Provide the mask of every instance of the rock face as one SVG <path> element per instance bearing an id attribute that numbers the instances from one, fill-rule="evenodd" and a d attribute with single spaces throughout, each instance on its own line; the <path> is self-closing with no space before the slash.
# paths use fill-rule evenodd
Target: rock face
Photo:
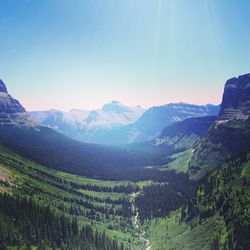
<path id="1" fill-rule="evenodd" d="M 0 79 L 0 92 L 5 93 L 7 93 L 7 89 L 3 81 Z"/>
<path id="2" fill-rule="evenodd" d="M 238 119 L 245 120 L 249 118 L 250 114 L 250 74 L 245 74 L 247 75 L 242 75 L 237 78 L 235 77 L 230 79 L 226 82 L 223 97 L 220 114 L 220 119 L 227 120 L 234 119 Z"/>
<path id="3" fill-rule="evenodd" d="M 11 97 L 8 93 L 6 86 L 2 80 L 0 80 L 0 122 L 1 124 L 12 123 L 23 120 L 24 119 L 28 119 L 28 115 L 22 105 L 15 99 Z"/>
<path id="4" fill-rule="evenodd" d="M 190 175 L 196 179 L 205 175 L 209 171 L 221 165 L 226 160 L 239 155 L 250 151 L 250 73 L 239 77 L 230 79 L 226 82 L 221 107 L 218 118 L 210 128 L 205 136 L 197 146 L 190 164 Z"/>

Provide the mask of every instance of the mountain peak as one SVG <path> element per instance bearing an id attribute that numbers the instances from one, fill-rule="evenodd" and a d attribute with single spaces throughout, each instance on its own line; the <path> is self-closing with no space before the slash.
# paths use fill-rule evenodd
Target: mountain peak
<path id="1" fill-rule="evenodd" d="M 112 100 L 112 102 L 111 103 L 115 105 L 122 105 L 122 103 L 116 100 Z"/>
<path id="2" fill-rule="evenodd" d="M 0 78 L 0 92 L 4 93 L 8 93 L 6 86 L 2 80 Z"/>
<path id="3" fill-rule="evenodd" d="M 127 107 L 118 101 L 114 100 L 110 103 L 104 104 L 102 108 L 103 111 L 106 112 L 122 113 L 126 111 L 128 111 L 128 107 Z"/>
<path id="4" fill-rule="evenodd" d="M 246 74 L 240 76 L 229 79 L 226 83 L 225 86 L 223 97 L 220 113 L 220 118 L 225 120 L 232 119 L 241 119 L 245 120 L 245 119 L 249 118 L 250 114 L 250 74 Z"/>
<path id="5" fill-rule="evenodd" d="M 236 85 L 244 85 L 249 83 L 250 81 L 250 73 L 246 73 L 248 74 L 241 75 L 237 77 L 230 78 L 228 81 L 227 79 L 226 86 L 233 84 Z"/>
<path id="6" fill-rule="evenodd" d="M 250 110 L 250 73 L 237 77 L 232 78 L 226 81 L 221 108 L 218 119 L 216 121 L 209 129 L 206 135 L 197 145 L 190 162 L 189 170 L 192 178 L 199 178 L 216 167 L 220 166 L 225 160 L 238 156 L 250 151 L 250 130 L 249 126 Z"/>
<path id="7" fill-rule="evenodd" d="M 28 116 L 25 110 L 21 104 L 8 93 L 6 86 L 2 80 L 0 80 L 0 125 L 7 124 L 23 123 L 27 124 L 31 124 L 29 120 L 28 121 Z"/>

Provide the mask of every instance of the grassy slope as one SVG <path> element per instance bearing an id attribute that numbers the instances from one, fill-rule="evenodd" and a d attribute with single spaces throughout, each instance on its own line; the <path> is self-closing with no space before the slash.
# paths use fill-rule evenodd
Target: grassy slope
<path id="1" fill-rule="evenodd" d="M 164 219 L 153 220 L 151 225 L 150 232 L 149 236 L 152 243 L 152 247 L 154 250 L 173 249 L 193 249 L 197 250 L 204 249 L 210 249 L 211 242 L 218 233 L 226 233 L 226 228 L 224 222 L 219 216 L 215 216 L 209 220 L 203 221 L 199 224 L 196 225 L 196 227 L 192 228 L 192 223 L 187 224 L 180 221 L 180 213 L 181 212 L 177 211 L 172 213 L 168 218 Z M 195 220 L 193 223 L 197 223 Z"/>
<path id="2" fill-rule="evenodd" d="M 0 146 L 0 192 L 7 192 L 30 197 L 44 205 L 49 205 L 59 213 L 63 213 L 69 216 L 76 216 L 81 224 L 90 224 L 100 230 L 107 230 L 107 234 L 123 242 L 127 245 L 133 246 L 132 249 L 141 249 L 141 243 L 135 236 L 133 227 L 130 218 L 124 218 L 121 216 L 111 215 L 107 215 L 97 209 L 99 208 L 111 208 L 115 210 L 121 208 L 121 204 L 113 204 L 102 199 L 109 198 L 116 201 L 120 198 L 130 198 L 128 193 L 100 192 L 74 188 L 68 184 L 70 181 L 76 184 L 93 185 L 104 187 L 126 186 L 130 184 L 136 185 L 130 182 L 117 182 L 96 180 L 69 174 L 43 167 L 25 159 L 6 149 Z M 81 201 L 89 203 L 94 208 L 90 209 L 82 205 L 77 205 L 75 201 Z M 85 212 L 92 213 L 94 217 L 98 215 L 98 219 L 94 218 L 89 219 Z M 141 185 L 148 185 L 148 183 L 138 183 Z M 74 198 L 74 202 L 66 200 Z M 69 211 L 76 211 L 75 214 Z M 79 211 L 83 213 L 78 215 Z M 98 198 L 97 202 L 94 198 Z M 82 197 L 81 193 L 85 194 Z"/>
<path id="3" fill-rule="evenodd" d="M 172 161 L 168 164 L 166 165 L 166 169 L 168 170 L 173 169 L 177 171 L 178 172 L 182 172 L 186 173 L 188 170 L 189 163 L 191 159 L 192 155 L 192 149 L 188 149 L 182 152 L 178 153 L 177 153 L 171 156 Z"/>
<path id="4" fill-rule="evenodd" d="M 202 185 L 197 192 L 196 199 L 196 204 L 197 211 L 195 216 L 191 218 L 191 221 L 187 221 L 185 222 L 181 220 L 181 214 L 179 210 L 172 213 L 169 217 L 156 220 L 153 220 L 149 225 L 149 235 L 154 250 L 171 249 L 211 249 L 211 245 L 215 238 L 219 238 L 220 249 L 225 249 L 229 239 L 229 235 L 233 233 L 233 228 L 237 225 L 241 224 L 244 228 L 243 230 L 250 226 L 250 172 L 250 155 L 247 161 L 240 163 L 226 164 L 216 170 L 208 176 L 208 180 L 214 178 L 215 182 L 213 181 L 206 185 Z M 223 202 L 227 201 L 229 205 L 229 209 L 225 212 L 225 207 L 218 207 L 215 202 L 222 194 L 227 194 L 227 196 L 223 198 Z M 204 213 L 205 213 L 214 206 L 215 210 L 212 214 L 204 216 Z M 208 185 L 213 188 L 207 189 Z M 230 220 L 227 225 L 226 220 Z M 246 240 L 247 240 L 245 236 L 241 236 Z M 200 216 L 203 212 L 203 217 Z"/>

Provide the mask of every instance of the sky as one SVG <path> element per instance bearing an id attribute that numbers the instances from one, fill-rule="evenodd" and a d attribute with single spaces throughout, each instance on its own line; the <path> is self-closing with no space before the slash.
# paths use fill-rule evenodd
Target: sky
<path id="1" fill-rule="evenodd" d="M 225 81 L 229 78 L 250 72 L 250 1 L 244 0 L 110 0 L 44 0 L 40 1 L 28 0 L 0 0 L 0 77 L 6 84 L 10 93 L 22 103 L 27 110 L 44 110 L 52 108 L 67 111 L 73 108 L 88 109 L 96 109 L 114 99 L 131 106 L 140 105 L 146 108 L 171 102 L 185 102 L 197 104 L 213 103 L 218 105 L 221 101 Z"/>

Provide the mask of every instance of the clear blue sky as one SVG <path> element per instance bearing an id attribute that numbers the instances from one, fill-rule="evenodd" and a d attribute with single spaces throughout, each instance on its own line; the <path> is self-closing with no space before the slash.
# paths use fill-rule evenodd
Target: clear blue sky
<path id="1" fill-rule="evenodd" d="M 81 108 L 92 109 L 100 107 L 104 103 L 116 99 L 129 105 L 135 105 L 139 104 L 145 107 L 171 102 L 208 103 L 220 103 L 224 84 L 226 78 L 245 73 L 250 72 L 250 1 L 244 0 L 110 0 L 43 0 L 39 1 L 29 0 L 0 0 L 0 76 L 6 83 L 13 96 L 19 99 L 28 110 L 42 110 L 52 108 L 67 110 L 74 108 Z"/>

